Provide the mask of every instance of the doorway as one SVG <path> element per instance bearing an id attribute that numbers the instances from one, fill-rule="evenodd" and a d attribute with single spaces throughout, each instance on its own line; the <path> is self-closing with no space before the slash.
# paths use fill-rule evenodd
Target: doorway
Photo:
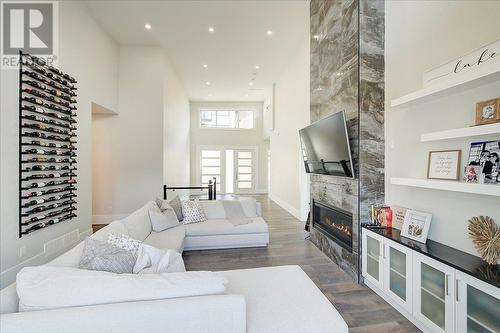
<path id="1" fill-rule="evenodd" d="M 198 148 L 198 161 L 199 171 L 197 174 L 202 185 L 206 187 L 211 179 L 215 178 L 217 181 L 217 191 L 222 194 L 236 194 L 251 193 L 255 191 L 257 178 L 257 147 L 236 147 L 204 146 Z"/>

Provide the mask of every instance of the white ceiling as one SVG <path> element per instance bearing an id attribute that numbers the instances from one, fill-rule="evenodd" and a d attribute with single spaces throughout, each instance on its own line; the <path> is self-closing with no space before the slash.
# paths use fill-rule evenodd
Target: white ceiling
<path id="1" fill-rule="evenodd" d="M 238 1 L 88 1 L 91 11 L 98 22 L 118 43 L 129 45 L 153 45 L 163 47 L 175 68 L 191 100 L 204 101 L 250 101 L 263 100 L 269 93 L 272 85 L 277 79 L 309 33 L 309 0 L 283 1 Z M 153 28 L 148 31 L 143 27 L 148 22 Z M 214 34 L 207 31 L 210 26 L 215 28 Z M 256 72 L 253 86 L 249 85 L 253 76 Z M 274 31 L 270 37 L 267 33 L 268 29 Z M 203 64 L 208 64 L 207 69 L 203 68 Z M 257 64 L 261 69 L 255 70 Z"/>

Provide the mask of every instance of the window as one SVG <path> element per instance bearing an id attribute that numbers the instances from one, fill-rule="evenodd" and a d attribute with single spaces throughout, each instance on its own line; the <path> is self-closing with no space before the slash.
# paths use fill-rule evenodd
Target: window
<path id="1" fill-rule="evenodd" d="M 200 110 L 200 128 L 235 129 L 254 129 L 254 110 Z"/>

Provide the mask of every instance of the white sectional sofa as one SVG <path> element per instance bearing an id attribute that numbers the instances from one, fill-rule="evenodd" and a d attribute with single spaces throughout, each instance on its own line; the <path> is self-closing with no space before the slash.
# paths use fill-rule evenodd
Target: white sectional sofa
<path id="1" fill-rule="evenodd" d="M 0 329 L 1 333 L 60 332 L 196 332 L 236 333 L 241 332 L 264 333 L 270 332 L 308 333 L 348 332 L 347 325 L 336 310 L 299 266 L 279 266 L 219 272 L 228 280 L 224 294 L 82 306 L 38 311 L 18 312 L 19 300 L 15 284 L 0 291 Z M 148 210 L 157 207 L 153 201 L 122 220 L 113 222 L 90 237 L 106 240 L 108 233 L 125 234 L 156 247 L 174 249 L 181 253 L 183 249 L 206 249 L 234 247 L 265 246 L 269 240 L 267 225 L 260 215 L 260 208 L 255 204 L 255 216 L 251 217 L 252 223 L 236 226 L 227 221 L 217 202 L 205 202 L 208 221 L 195 224 L 175 227 L 160 233 L 151 232 L 151 225 L 144 222 L 149 221 Z M 83 250 L 83 242 L 46 265 L 51 266 L 77 267 Z"/>

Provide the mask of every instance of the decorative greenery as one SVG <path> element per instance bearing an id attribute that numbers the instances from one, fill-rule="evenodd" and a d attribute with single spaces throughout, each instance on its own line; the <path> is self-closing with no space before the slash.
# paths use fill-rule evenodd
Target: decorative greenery
<path id="1" fill-rule="evenodd" d="M 497 263 L 497 259 L 500 255 L 500 229 L 496 224 L 491 217 L 485 216 L 477 216 L 479 217 L 474 217 L 469 220 L 469 234 L 477 250 L 484 261 L 491 265 L 495 265 Z"/>

